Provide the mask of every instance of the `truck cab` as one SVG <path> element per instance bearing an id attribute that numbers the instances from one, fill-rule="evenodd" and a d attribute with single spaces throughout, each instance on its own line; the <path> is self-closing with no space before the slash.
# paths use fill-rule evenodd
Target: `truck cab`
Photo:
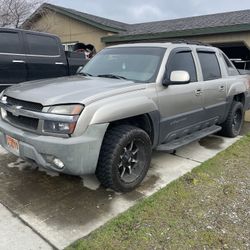
<path id="1" fill-rule="evenodd" d="M 79 66 L 83 66 L 87 61 L 83 53 L 75 53 L 73 52 L 66 55 L 60 40 L 58 37 L 53 35 L 39 32 L 28 31 L 17 29 L 12 29 L 0 28 L 0 89 L 3 89 L 17 83 L 34 80 L 47 78 L 60 77 L 75 74 Z"/>

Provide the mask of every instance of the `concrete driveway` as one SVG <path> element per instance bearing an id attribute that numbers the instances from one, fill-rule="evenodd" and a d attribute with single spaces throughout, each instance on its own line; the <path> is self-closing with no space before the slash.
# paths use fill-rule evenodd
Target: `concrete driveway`
<path id="1" fill-rule="evenodd" d="M 234 143 L 239 137 L 235 139 L 230 139 L 217 136 L 210 136 L 181 148 L 177 151 L 175 155 L 162 152 L 154 152 L 152 163 L 148 176 L 141 186 L 133 192 L 126 194 L 119 194 L 112 191 L 103 189 L 93 175 L 82 178 L 75 177 L 46 172 L 40 169 L 35 168 L 0 149 L 0 249 L 62 249 L 78 239 L 87 235 L 92 231 L 99 227 L 112 218 L 131 207 L 139 200 L 152 194 L 172 181 L 186 173 Z M 244 130 L 249 131 L 248 127 Z"/>

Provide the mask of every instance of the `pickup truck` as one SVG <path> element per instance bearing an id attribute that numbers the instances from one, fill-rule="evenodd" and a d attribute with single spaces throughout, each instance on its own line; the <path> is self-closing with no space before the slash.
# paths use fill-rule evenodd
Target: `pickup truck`
<path id="1" fill-rule="evenodd" d="M 107 48 L 98 53 L 76 76 L 37 81 L 33 83 L 23 83 L 9 88 L 2 92 L 0 98 L 1 115 L 0 124 L 0 144 L 10 152 L 25 160 L 33 162 L 47 169 L 63 173 L 80 176 L 95 173 L 103 186 L 121 192 L 129 192 L 138 186 L 144 178 L 149 168 L 152 150 L 171 152 L 186 144 L 219 131 L 223 136 L 234 137 L 239 135 L 243 122 L 244 112 L 250 108 L 250 78 L 245 75 L 240 75 L 229 59 L 217 48 L 197 44 L 173 43 L 163 43 L 119 45 Z"/>
<path id="2" fill-rule="evenodd" d="M 35 32 L 18 29 L 12 29 L 0 28 L 0 89 L 2 90 L 11 85 L 22 82 L 32 80 L 57 77 L 71 75 L 75 74 L 79 66 L 85 65 L 87 61 L 85 57 L 84 53 L 69 52 L 65 52 L 59 38 L 53 35 L 39 32 Z"/>

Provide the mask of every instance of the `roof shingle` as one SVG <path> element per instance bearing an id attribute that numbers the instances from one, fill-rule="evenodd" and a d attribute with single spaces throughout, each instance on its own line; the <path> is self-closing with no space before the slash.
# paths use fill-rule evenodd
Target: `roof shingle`
<path id="1" fill-rule="evenodd" d="M 103 42 L 113 42 L 137 37 L 140 38 L 147 35 L 154 36 L 159 36 L 159 34 L 169 34 L 169 37 L 174 37 L 175 34 L 183 35 L 192 34 L 198 34 L 202 29 L 203 33 L 207 30 L 210 35 L 213 31 L 219 33 L 226 29 L 222 27 L 229 27 L 227 30 L 234 26 L 235 31 L 244 30 L 250 30 L 250 9 L 246 10 L 230 12 L 184 18 L 178 19 L 150 22 L 133 24 L 128 24 L 93 15 L 67 8 L 45 3 L 21 26 L 26 27 L 33 18 L 39 15 L 39 10 L 46 8 L 61 13 L 70 17 L 97 27 L 104 30 L 116 33 L 115 35 L 102 38 Z"/>

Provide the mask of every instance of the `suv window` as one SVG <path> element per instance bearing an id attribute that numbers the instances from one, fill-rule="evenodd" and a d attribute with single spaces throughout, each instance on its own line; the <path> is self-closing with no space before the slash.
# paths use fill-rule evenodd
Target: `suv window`
<path id="1" fill-rule="evenodd" d="M 221 78 L 221 72 L 218 60 L 216 54 L 213 52 L 198 52 L 198 54 L 201 65 L 203 76 L 204 81 L 207 81 Z"/>
<path id="2" fill-rule="evenodd" d="M 225 63 L 226 68 L 229 76 L 234 76 L 239 74 L 237 70 L 234 66 L 233 64 L 227 57 L 224 53 L 221 53 L 222 56 Z"/>
<path id="3" fill-rule="evenodd" d="M 172 56 L 168 62 L 167 67 L 167 79 L 170 79 L 170 76 L 171 72 L 181 70 L 186 71 L 189 73 L 191 82 L 196 82 L 197 80 L 197 76 L 196 69 L 193 57 L 191 51 L 184 51 L 182 52 L 178 52 Z"/>
<path id="4" fill-rule="evenodd" d="M 21 46 L 18 33 L 14 32 L 0 32 L 0 38 L 1 36 L 0 43 L 0 53 L 12 53 L 16 54 L 21 53 Z"/>
<path id="5" fill-rule="evenodd" d="M 59 55 L 59 47 L 56 39 L 52 37 L 39 35 L 33 34 L 26 34 L 29 51 L 29 54 L 40 55 L 50 55 L 52 56 Z"/>

